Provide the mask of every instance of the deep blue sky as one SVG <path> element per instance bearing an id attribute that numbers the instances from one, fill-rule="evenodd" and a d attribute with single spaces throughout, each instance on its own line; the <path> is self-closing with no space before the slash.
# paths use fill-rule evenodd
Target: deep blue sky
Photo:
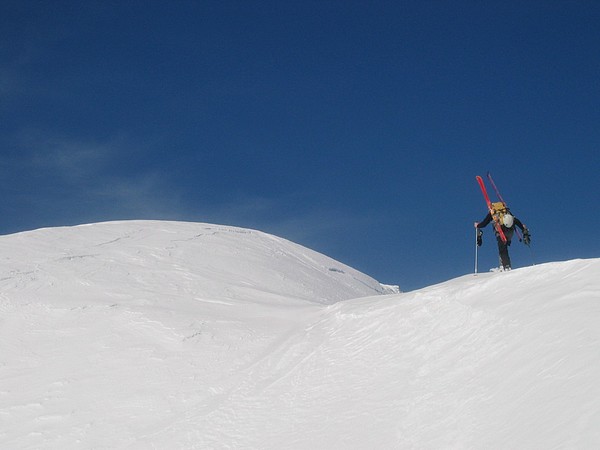
<path id="1" fill-rule="evenodd" d="M 378 0 L 226 1 L 4 1 L 0 3 L 0 211 L 0 234 L 39 228 L 120 219 L 161 219 L 209 222 L 255 228 L 293 240 L 340 260 L 384 282 L 412 289 L 474 271 L 474 223 L 485 215 L 485 204 L 474 178 L 490 169 L 513 211 L 530 227 L 533 238 L 532 253 L 516 241 L 512 248 L 513 266 L 583 257 L 600 257 L 598 201 L 600 197 L 600 1 L 382 1 Z M 480 250 L 480 271 L 496 265 L 497 254 L 490 229 Z"/>

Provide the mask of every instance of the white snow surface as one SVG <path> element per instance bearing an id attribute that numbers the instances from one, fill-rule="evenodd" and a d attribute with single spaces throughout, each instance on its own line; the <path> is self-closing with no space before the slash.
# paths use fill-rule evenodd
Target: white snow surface
<path id="1" fill-rule="evenodd" d="M 124 221 L 39 230 L 0 237 L 0 449 L 503 449 L 600 448 L 600 259 L 557 262 L 500 273 L 471 274 L 414 292 L 400 293 L 343 264 L 292 242 L 253 230 L 207 224 L 151 221 Z"/>

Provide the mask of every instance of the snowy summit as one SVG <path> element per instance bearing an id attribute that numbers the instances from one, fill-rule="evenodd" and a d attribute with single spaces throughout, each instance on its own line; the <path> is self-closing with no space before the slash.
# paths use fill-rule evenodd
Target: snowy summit
<path id="1" fill-rule="evenodd" d="M 0 448 L 223 449 L 284 449 L 600 448 L 600 278 L 600 259 L 557 262 L 500 273 L 471 274 L 414 292 L 403 293 L 326 256 L 283 239 L 254 230 L 198 223 L 131 221 L 39 230 L 0 237 Z"/>

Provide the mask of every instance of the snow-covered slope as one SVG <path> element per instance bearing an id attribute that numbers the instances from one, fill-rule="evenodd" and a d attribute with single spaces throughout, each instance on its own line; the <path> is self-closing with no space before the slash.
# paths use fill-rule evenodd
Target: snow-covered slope
<path id="1" fill-rule="evenodd" d="M 258 448 L 262 449 L 401 448 L 600 448 L 600 279 L 600 259 L 552 263 L 505 273 L 470 275 L 414 292 L 381 296 L 387 291 L 373 279 L 331 259 L 290 242 L 255 231 L 213 225 L 165 222 L 122 222 L 34 231 L 0 238 L 0 448 Z"/>
<path id="2" fill-rule="evenodd" d="M 121 301 L 157 301 L 162 304 L 166 297 L 240 299 L 245 300 L 282 299 L 286 302 L 295 299 L 319 303 L 329 303 L 354 297 L 384 293 L 387 289 L 371 278 L 328 257 L 283 239 L 257 231 L 232 227 L 204 224 L 173 222 L 131 221 L 104 223 L 65 228 L 44 229 L 0 238 L 2 281 L 4 287 L 12 292 L 43 285 L 46 291 L 73 300 L 79 305 L 82 300 L 96 300 L 104 302 L 111 297 Z"/>

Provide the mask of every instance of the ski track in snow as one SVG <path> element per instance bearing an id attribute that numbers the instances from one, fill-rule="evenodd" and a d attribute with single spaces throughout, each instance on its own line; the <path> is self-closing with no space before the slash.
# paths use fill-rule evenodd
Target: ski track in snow
<path id="1" fill-rule="evenodd" d="M 213 448 L 299 449 L 444 448 L 600 448 L 600 362 L 597 357 L 600 340 L 600 259 L 551 263 L 504 273 L 470 275 L 413 292 L 387 295 L 392 290 L 347 266 L 285 240 L 256 231 L 206 224 L 132 221 L 40 230 L 0 238 L 0 448 Z"/>

